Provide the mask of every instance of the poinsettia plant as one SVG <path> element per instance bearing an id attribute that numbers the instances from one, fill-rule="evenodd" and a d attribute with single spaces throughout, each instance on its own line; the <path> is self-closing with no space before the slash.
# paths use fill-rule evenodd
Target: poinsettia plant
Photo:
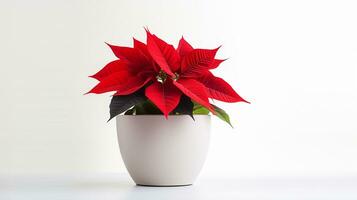
<path id="1" fill-rule="evenodd" d="M 210 70 L 217 68 L 224 60 L 215 58 L 216 53 L 220 47 L 213 49 L 204 49 L 194 48 L 182 37 L 180 40 L 177 48 L 167 43 L 145 28 L 147 35 L 147 39 L 146 44 L 133 38 L 133 47 L 125 47 L 106 44 L 110 47 L 117 59 L 109 63 L 98 72 L 90 77 L 96 79 L 100 82 L 92 89 L 87 93 L 92 93 L 99 94 L 109 92 L 115 92 L 110 103 L 110 119 L 122 113 L 126 115 L 159 114 L 163 114 L 166 118 L 170 115 L 183 114 L 190 115 L 193 119 L 195 114 L 207 114 L 212 113 L 231 125 L 228 114 L 222 109 L 210 103 L 209 98 L 225 102 L 248 102 L 235 92 L 235 91 L 227 82 L 220 78 L 213 75 Z"/>

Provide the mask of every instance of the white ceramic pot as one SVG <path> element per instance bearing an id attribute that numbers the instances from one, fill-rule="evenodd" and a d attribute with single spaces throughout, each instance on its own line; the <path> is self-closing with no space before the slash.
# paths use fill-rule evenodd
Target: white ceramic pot
<path id="1" fill-rule="evenodd" d="M 123 160 L 128 171 L 135 183 L 139 185 L 156 186 L 181 186 L 193 184 L 201 169 L 204 163 L 208 149 L 209 143 L 211 118 L 207 115 L 194 115 L 195 121 L 187 115 L 175 115 L 169 116 L 167 120 L 161 115 L 121 115 L 116 117 L 118 138 L 120 150 Z"/>

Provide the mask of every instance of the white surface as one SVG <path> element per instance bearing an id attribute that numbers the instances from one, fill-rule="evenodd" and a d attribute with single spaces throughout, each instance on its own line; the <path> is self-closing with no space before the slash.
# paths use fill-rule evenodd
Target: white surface
<path id="1" fill-rule="evenodd" d="M 116 117 L 118 138 L 120 150 L 124 163 L 135 183 L 142 185 L 154 185 L 158 186 L 177 185 L 188 185 L 194 183 L 205 162 L 209 147 L 210 135 L 211 116 L 205 115 L 196 115 L 194 122 L 189 115 L 170 116 L 168 120 L 163 120 L 163 117 L 159 115 L 139 116 L 132 116 L 125 115 Z"/>
<path id="2" fill-rule="evenodd" d="M 252 105 L 238 104 L 219 104 L 230 113 L 235 129 L 231 128 L 217 119 L 213 119 L 211 147 L 203 175 L 224 174 L 235 176 L 248 175 L 357 175 L 357 102 L 357 0 L 301 0 L 297 1 L 275 0 L 194 0 L 152 0 L 148 1 L 136 0 L 69 0 L 0 0 L 0 148 L 0 173 L 66 173 L 125 172 L 120 156 L 116 140 L 115 121 L 108 123 L 110 94 L 82 96 L 97 82 L 87 77 L 115 58 L 104 41 L 122 45 L 132 45 L 132 36 L 145 41 L 144 26 L 148 26 L 153 33 L 176 45 L 182 34 L 194 47 L 211 48 L 223 45 L 218 54 L 219 58 L 230 58 L 214 73 L 226 79 L 244 97 L 251 101 Z"/>
<path id="3" fill-rule="evenodd" d="M 240 199 L 249 200 L 353 200 L 357 199 L 357 178 L 262 178 L 219 179 L 201 178 L 199 182 L 193 186 L 181 187 L 171 187 L 167 188 L 159 187 L 147 187 L 135 186 L 127 175 L 107 174 L 106 175 L 88 176 L 44 177 L 10 178 L 1 177 L 0 182 L 0 199 L 9 200 L 26 200 L 30 199 L 43 200 L 129 200 L 207 200 L 236 200 Z"/>

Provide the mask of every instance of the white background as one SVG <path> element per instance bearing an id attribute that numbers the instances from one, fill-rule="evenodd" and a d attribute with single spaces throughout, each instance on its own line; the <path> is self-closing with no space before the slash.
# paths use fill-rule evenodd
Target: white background
<path id="1" fill-rule="evenodd" d="M 107 123 L 110 94 L 82 96 L 97 82 L 86 77 L 97 71 L 114 57 L 104 42 L 122 45 L 131 45 L 133 36 L 145 41 L 144 26 L 176 46 L 182 34 L 194 47 L 214 48 L 222 44 L 218 57 L 230 59 L 213 73 L 224 78 L 244 97 L 253 104 L 219 104 L 229 112 L 235 128 L 231 128 L 216 118 L 212 124 L 213 134 L 210 152 L 202 176 L 357 176 L 357 5 L 355 1 L 208 1 L 117 1 L 48 1 L 44 0 L 20 1 L 0 0 L 0 174 L 29 174 L 126 172 L 118 151 L 114 121 Z"/>

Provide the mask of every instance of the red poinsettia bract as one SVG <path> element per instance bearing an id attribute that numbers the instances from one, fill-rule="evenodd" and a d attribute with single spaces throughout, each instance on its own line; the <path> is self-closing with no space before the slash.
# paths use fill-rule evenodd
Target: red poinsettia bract
<path id="1" fill-rule="evenodd" d="M 93 89 L 88 92 L 97 94 L 115 91 L 114 97 L 127 97 L 141 90 L 149 100 L 159 108 L 166 117 L 178 106 L 181 98 L 184 95 L 188 97 L 194 102 L 201 105 L 215 114 L 215 109 L 209 102 L 209 98 L 227 102 L 247 102 L 235 92 L 233 88 L 228 83 L 222 79 L 213 75 L 210 70 L 217 68 L 224 60 L 214 59 L 219 48 L 213 49 L 195 49 L 182 37 L 177 48 L 167 43 L 153 34 L 146 30 L 147 36 L 147 45 L 135 39 L 133 47 L 126 47 L 116 46 L 108 44 L 115 55 L 118 59 L 109 63 L 101 70 L 91 77 L 97 79 L 99 82 Z M 134 103 L 126 105 L 131 107 Z M 126 111 L 122 108 L 120 112 Z"/>

